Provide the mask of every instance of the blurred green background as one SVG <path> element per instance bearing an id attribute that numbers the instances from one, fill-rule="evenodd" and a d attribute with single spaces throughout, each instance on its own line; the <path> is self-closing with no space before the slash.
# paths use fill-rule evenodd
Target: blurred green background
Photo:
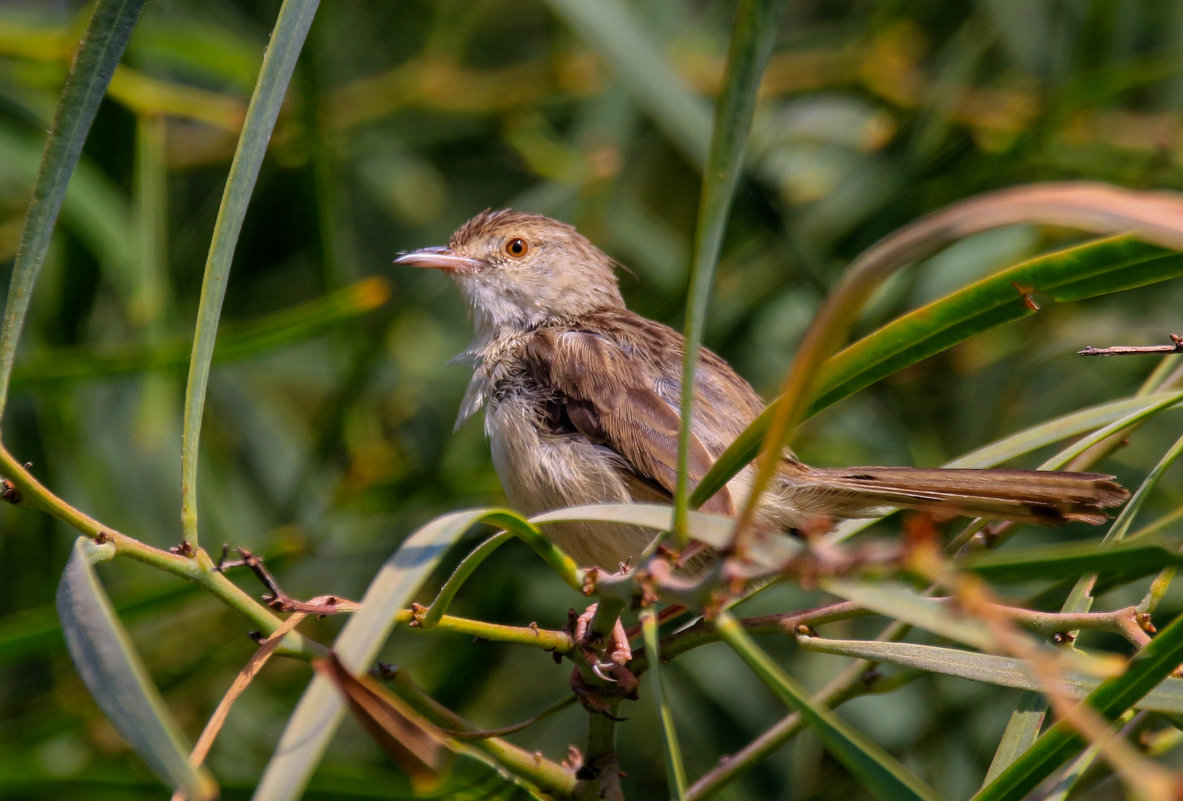
<path id="1" fill-rule="evenodd" d="M 622 288 L 634 310 L 680 327 L 700 177 L 734 4 L 666 0 L 604 5 L 594 0 L 323 3 L 306 45 L 238 244 L 203 428 L 200 508 L 204 543 L 242 545 L 264 555 L 289 594 L 359 596 L 380 561 L 415 527 L 445 511 L 504 502 L 478 421 L 451 431 L 469 373 L 449 362 L 470 335 L 458 295 L 441 275 L 390 267 L 397 251 L 444 242 L 455 227 L 485 207 L 514 207 L 566 219 L 623 264 Z M 1141 188 L 1183 187 L 1183 4 L 985 0 L 967 3 L 843 2 L 792 2 L 768 71 L 711 305 L 706 342 L 771 397 L 819 300 L 852 257 L 905 222 L 977 192 L 1028 181 L 1088 178 Z M 5 422 L 5 442 L 50 488 L 99 519 L 159 547 L 179 541 L 181 404 L 202 268 L 236 136 L 279 3 L 159 0 L 147 6 L 88 141 L 32 304 Z M 914 367 L 830 409 L 807 425 L 796 446 L 807 462 L 933 465 L 1030 423 L 1132 392 L 1154 363 L 1075 358 L 1084 345 L 1161 343 L 1180 326 L 1183 286 L 1168 284 L 1042 312 Z M 74 673 L 56 626 L 52 593 L 74 534 L 45 517 L 0 506 L 0 798 L 161 798 L 161 789 L 109 727 Z M 110 564 L 100 572 L 173 711 L 193 737 L 253 647 L 240 620 L 194 589 L 136 564 Z M 88 10 L 83 2 L 6 2 L 0 5 L 0 263 L 8 274 L 49 120 Z M 949 798 L 976 788 L 1006 720 L 1000 689 L 930 677 L 843 711 Z M 400 631 L 385 652 L 439 700 L 489 728 L 526 718 L 566 693 L 568 669 L 533 651 Z M 692 775 L 746 742 L 782 714 L 760 685 L 736 679 L 738 658 L 709 647 L 676 662 L 669 674 Z M 861 323 L 863 331 L 983 274 L 1079 239 L 1060 231 L 1016 226 L 969 239 L 884 286 Z M 210 760 L 229 797 L 246 797 L 309 673 L 306 665 L 274 662 L 238 704 Z M 456 614 L 557 628 L 581 601 L 522 546 L 501 550 L 460 599 Z M 866 794 L 805 736 L 724 793 L 731 798 L 860 798 Z M 308 798 L 382 797 L 402 780 L 359 728 L 345 727 Z M 643 691 L 621 731 L 631 798 L 665 793 L 652 707 Z M 1156 420 L 1105 466 L 1135 485 L 1178 430 L 1178 413 Z M 584 715 L 573 708 L 512 738 L 555 758 L 583 738 Z M 833 674 L 837 660 L 767 643 L 808 684 Z M 752 613 L 817 603 L 807 591 L 784 586 L 761 596 Z M 1160 511 L 1183 504 L 1177 476 L 1152 504 Z M 325 641 L 340 624 L 331 619 L 307 627 Z"/>

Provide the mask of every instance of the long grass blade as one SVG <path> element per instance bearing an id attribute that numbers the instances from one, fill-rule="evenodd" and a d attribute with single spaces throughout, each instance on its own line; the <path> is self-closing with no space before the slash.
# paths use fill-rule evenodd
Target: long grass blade
<path id="1" fill-rule="evenodd" d="M 641 612 L 640 617 L 643 638 L 650 667 L 650 680 L 654 701 L 657 707 L 662 733 L 662 740 L 667 772 L 667 781 L 670 785 L 672 797 L 680 801 L 685 798 L 686 788 L 686 774 L 672 711 L 669 700 L 666 696 L 661 663 L 657 614 L 650 608 Z"/>
<path id="2" fill-rule="evenodd" d="M 704 173 L 689 281 L 683 361 L 677 478 L 674 505 L 673 533 L 678 543 L 684 547 L 688 539 L 686 528 L 689 496 L 688 470 L 695 387 L 695 374 L 711 286 L 731 205 L 740 174 L 755 107 L 757 91 L 786 5 L 785 0 L 744 0 L 739 4 L 733 31 L 724 88 L 717 102 L 710 151 Z"/>
<path id="3" fill-rule="evenodd" d="M 1046 682 L 1032 675 L 1029 664 L 1021 659 L 916 643 L 829 639 L 820 637 L 798 637 L 798 644 L 805 650 L 852 657 L 1007 687 L 1039 691 L 1047 690 Z M 1135 704 L 1133 708 L 1172 714 L 1183 714 L 1183 679 L 1168 678 Z M 1076 698 L 1082 698 L 1099 686 L 1101 679 L 1077 673 L 1064 672 L 1061 683 L 1051 690 Z"/>
<path id="4" fill-rule="evenodd" d="M 319 4 L 319 0 L 284 0 L 265 55 L 256 87 L 249 106 L 220 206 L 205 267 L 186 391 L 182 448 L 182 528 L 185 539 L 195 547 L 198 542 L 197 505 L 197 452 L 210 369 L 220 315 L 234 252 L 250 198 L 296 62 Z"/>
<path id="5" fill-rule="evenodd" d="M 760 649 L 730 612 L 722 612 L 716 620 L 720 637 L 733 648 L 764 683 L 787 705 L 797 710 L 834 757 L 845 765 L 865 789 L 883 801 L 917 801 L 921 799 L 936 801 L 938 795 L 909 772 L 881 748 L 827 707 L 815 702 L 801 686 Z"/>
<path id="6" fill-rule="evenodd" d="M 27 313 L 32 292 L 49 247 L 52 234 L 69 182 L 96 113 L 142 8 L 146 0 L 99 0 L 63 89 L 45 147 L 14 264 L 0 337 L 0 418 L 4 409 L 17 346 Z"/>
<path id="7" fill-rule="evenodd" d="M 189 799 L 208 799 L 216 796 L 216 787 L 210 775 L 203 769 L 194 769 L 189 762 L 189 751 L 179 727 L 155 687 L 126 630 L 120 622 L 94 571 L 93 563 L 112 557 L 113 546 L 97 546 L 81 536 L 76 541 L 57 591 L 56 604 L 69 651 L 83 681 L 112 724 L 158 776 L 172 787 L 184 791 Z"/>
<path id="8" fill-rule="evenodd" d="M 1174 194 L 1131 191 L 1103 184 L 1082 182 L 1037 184 L 992 192 L 951 205 L 890 235 L 857 258 L 814 318 L 768 418 L 762 416 L 755 424 L 768 426 L 761 451 L 763 455 L 742 518 L 746 520 L 753 514 L 758 500 L 776 468 L 778 455 L 804 416 L 816 391 L 819 369 L 847 335 L 859 311 L 883 280 L 906 265 L 927 257 L 958 240 L 975 233 L 1018 223 L 1061 225 L 1101 234 L 1126 234 L 1161 247 L 1183 250 L 1183 198 Z M 693 500 L 707 498 L 731 476 L 713 470 L 702 481 Z M 724 454 L 729 470 L 747 463 Z M 1016 302 L 1024 303 L 1023 293 L 1016 289 Z"/>

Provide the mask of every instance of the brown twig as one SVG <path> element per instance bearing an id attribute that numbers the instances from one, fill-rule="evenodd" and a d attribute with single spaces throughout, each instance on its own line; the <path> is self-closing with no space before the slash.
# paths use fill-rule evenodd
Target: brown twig
<path id="1" fill-rule="evenodd" d="M 244 566 L 249 568 L 266 588 L 268 593 L 263 597 L 268 606 L 282 612 L 294 612 L 322 617 L 335 614 L 356 612 L 361 608 L 359 603 L 333 595 L 318 596 L 304 601 L 292 598 L 281 589 L 274 577 L 264 566 L 263 559 L 244 548 L 235 548 L 242 559 L 230 561 L 226 559 L 226 548 L 215 569 L 223 573 L 227 568 Z"/>
<path id="2" fill-rule="evenodd" d="M 1169 334 L 1172 344 L 1168 345 L 1140 346 L 1113 346 L 1105 348 L 1099 348 L 1088 346 L 1077 352 L 1080 356 L 1116 356 L 1129 355 L 1183 353 L 1183 337 L 1176 334 Z"/>
<path id="3" fill-rule="evenodd" d="M 218 705 L 201 734 L 190 755 L 190 764 L 196 768 L 203 763 L 216 737 L 222 728 L 231 708 L 276 650 L 288 632 L 292 631 L 306 617 L 302 613 L 291 616 L 266 638 L 260 642 L 260 648 L 254 653 L 240 672 Z M 184 795 L 178 790 L 171 796 L 171 801 L 184 801 Z"/>

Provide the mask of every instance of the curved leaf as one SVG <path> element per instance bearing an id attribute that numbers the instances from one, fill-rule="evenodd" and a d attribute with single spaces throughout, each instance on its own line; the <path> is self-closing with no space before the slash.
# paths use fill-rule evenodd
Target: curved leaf
<path id="1" fill-rule="evenodd" d="M 1157 572 L 1166 566 L 1183 564 L 1183 555 L 1177 549 L 1150 542 L 1138 542 L 1109 546 L 1094 542 L 1006 549 L 994 552 L 983 552 L 967 556 L 958 562 L 959 567 L 976 573 L 989 581 L 1002 582 L 1045 581 L 1092 574 L 1118 574 L 1128 579 Z"/>
<path id="2" fill-rule="evenodd" d="M 716 104 L 711 144 L 703 179 L 689 280 L 685 323 L 676 486 L 674 496 L 673 534 L 681 547 L 687 543 L 687 515 L 689 499 L 689 457 L 696 381 L 695 376 L 712 281 L 736 187 L 738 183 L 755 107 L 757 92 L 786 4 L 783 0 L 743 0 L 737 9 L 724 86 Z"/>
<path id="3" fill-rule="evenodd" d="M 815 393 L 806 415 L 812 415 L 884 377 L 964 341 L 981 332 L 1037 313 L 1026 301 L 1027 296 L 1046 296 L 1060 302 L 1107 294 L 1183 275 L 1183 256 L 1124 236 L 1104 239 L 1045 255 L 1001 271 L 900 317 L 834 355 L 819 371 Z"/>
<path id="4" fill-rule="evenodd" d="M 203 769 L 193 769 L 188 760 L 189 749 L 179 728 L 156 689 L 93 569 L 93 564 L 114 556 L 114 546 L 95 545 L 86 537 L 78 537 L 57 589 L 56 604 L 69 651 L 83 681 L 114 727 L 162 780 L 191 799 L 213 799 L 217 794 L 212 777 Z"/>

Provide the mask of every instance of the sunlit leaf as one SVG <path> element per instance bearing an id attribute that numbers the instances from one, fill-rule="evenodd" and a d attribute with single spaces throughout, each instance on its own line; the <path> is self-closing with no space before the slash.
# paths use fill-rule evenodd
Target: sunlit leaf
<path id="1" fill-rule="evenodd" d="M 1061 674 L 1059 683 L 1050 688 L 1033 674 L 1028 663 L 1021 659 L 916 643 L 848 640 L 837 640 L 820 637 L 798 637 L 798 644 L 809 651 L 847 656 L 1007 687 L 1044 692 L 1049 690 L 1075 698 L 1083 698 L 1098 687 L 1102 680 L 1095 677 L 1068 672 Z M 1136 709 L 1175 714 L 1183 713 L 1183 679 L 1168 678 L 1134 704 Z"/>

